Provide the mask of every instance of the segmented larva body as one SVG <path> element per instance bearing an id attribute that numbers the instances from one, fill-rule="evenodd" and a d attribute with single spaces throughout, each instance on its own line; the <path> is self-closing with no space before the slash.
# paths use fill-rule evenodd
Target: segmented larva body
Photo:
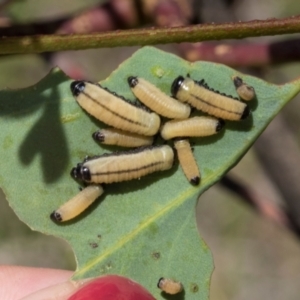
<path id="1" fill-rule="evenodd" d="M 172 167 L 174 158 L 174 153 L 171 147 L 167 145 L 161 146 L 154 146 L 138 148 L 130 151 L 107 154 L 97 157 L 88 159 L 82 163 L 77 165 L 77 167 L 73 168 L 71 172 L 72 177 L 86 182 L 101 183 L 108 183 L 125 181 L 139 178 L 148 174 L 158 171 L 168 170 Z"/>
<path id="2" fill-rule="evenodd" d="M 204 81 L 197 82 L 189 78 L 185 78 L 180 76 L 175 79 L 172 85 L 171 91 L 173 96 L 183 103 L 187 103 L 199 110 L 208 113 L 208 114 L 222 119 L 229 120 L 238 120 L 245 119 L 249 115 L 250 111 L 247 105 L 241 101 L 237 100 L 225 95 L 212 90 L 208 86 Z"/>
<path id="3" fill-rule="evenodd" d="M 99 120 L 109 125 L 122 130 L 132 132 L 143 135 L 150 136 L 154 135 L 158 132 L 160 125 L 160 118 L 156 113 L 150 112 L 127 101 L 97 84 L 81 81 L 76 81 L 71 84 L 71 90 L 79 105 L 90 114 Z"/>
<path id="4" fill-rule="evenodd" d="M 113 128 L 105 128 L 107 129 L 102 129 L 97 131 L 93 134 L 93 138 L 97 141 L 103 144 L 111 145 L 115 145 L 125 147 L 130 147 L 134 148 L 143 146 L 147 146 L 152 145 L 153 141 L 153 137 L 149 136 L 144 136 L 128 132 Z"/>
<path id="5" fill-rule="evenodd" d="M 254 99 L 255 95 L 255 91 L 253 87 L 243 82 L 242 78 L 236 76 L 232 78 L 237 92 L 240 98 L 246 101 L 250 101 L 250 100 Z"/>
<path id="6" fill-rule="evenodd" d="M 80 214 L 90 206 L 96 199 L 102 195 L 103 191 L 102 186 L 98 185 L 90 185 L 85 188 L 81 191 L 74 197 L 65 203 L 56 210 L 51 213 L 50 218 L 55 221 L 60 222 L 67 221 L 74 218 Z"/>
<path id="7" fill-rule="evenodd" d="M 167 95 L 155 86 L 149 82 L 142 78 L 138 77 L 129 77 L 128 82 L 134 95 L 145 105 L 158 114 L 167 118 L 174 119 L 185 119 L 189 117 L 191 110 L 190 106 L 186 105 Z"/>
<path id="8" fill-rule="evenodd" d="M 183 120 L 172 120 L 165 123 L 161 128 L 160 132 L 163 139 L 168 140 L 177 137 L 201 137 L 213 135 L 217 133 L 222 129 L 224 125 L 224 121 L 213 117 L 205 116 L 201 116 L 199 117 L 195 117 Z"/>
<path id="9" fill-rule="evenodd" d="M 168 294 L 172 294 L 173 295 L 182 292 L 183 288 L 183 287 L 182 283 L 168 278 L 163 278 L 163 277 L 159 279 L 157 286 L 159 288 L 164 292 Z"/>
<path id="10" fill-rule="evenodd" d="M 177 139 L 175 140 L 174 141 L 174 146 L 177 152 L 178 159 L 182 169 L 189 182 L 194 185 L 198 185 L 200 181 L 200 174 L 199 169 L 191 148 L 190 143 L 188 139 Z"/>

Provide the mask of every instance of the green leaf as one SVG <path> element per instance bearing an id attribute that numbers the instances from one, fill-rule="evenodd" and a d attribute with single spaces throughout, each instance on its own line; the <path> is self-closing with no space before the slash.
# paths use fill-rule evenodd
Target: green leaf
<path id="1" fill-rule="evenodd" d="M 186 299 L 208 299 L 210 279 L 213 268 L 212 256 L 204 241 L 200 238 L 196 228 L 195 207 L 198 197 L 236 164 L 271 120 L 287 102 L 297 94 L 300 88 L 300 80 L 280 86 L 269 84 L 257 78 L 240 74 L 234 70 L 222 65 L 204 62 L 191 64 L 175 56 L 150 47 L 146 47 L 138 51 L 115 71 L 101 84 L 127 98 L 134 100 L 126 79 L 133 75 L 144 77 L 169 94 L 172 81 L 179 75 L 189 74 L 194 79 L 204 79 L 213 88 L 230 95 L 237 96 L 231 78 L 235 75 L 241 75 L 245 82 L 256 88 L 257 100 L 251 103 L 253 113 L 249 119 L 239 122 L 227 122 L 226 130 L 214 137 L 195 139 L 194 153 L 202 173 L 202 179 L 200 187 L 194 187 L 189 184 L 177 164 L 170 171 L 158 173 L 130 182 L 109 185 L 99 201 L 74 221 L 59 225 L 52 222 L 49 217 L 50 213 L 78 192 L 78 186 L 69 175 L 69 170 L 87 155 L 99 154 L 117 149 L 113 147 L 100 147 L 92 140 L 91 135 L 98 127 L 103 125 L 83 112 L 71 95 L 69 87 L 71 81 L 59 70 L 55 70 L 35 86 L 21 90 L 5 90 L 0 92 L 2 160 L 0 172 L 0 183 L 10 204 L 20 219 L 33 229 L 60 237 L 69 242 L 74 251 L 78 264 L 74 279 L 92 277 L 108 273 L 115 273 L 127 276 L 139 282 L 151 291 L 156 298 L 161 298 L 162 295 L 155 285 L 160 277 L 170 277 L 183 282 Z"/>

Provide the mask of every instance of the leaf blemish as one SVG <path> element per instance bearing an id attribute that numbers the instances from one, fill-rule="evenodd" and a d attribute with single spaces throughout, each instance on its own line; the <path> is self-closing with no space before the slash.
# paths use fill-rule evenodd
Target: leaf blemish
<path id="1" fill-rule="evenodd" d="M 192 283 L 190 286 L 190 289 L 192 293 L 197 293 L 199 290 L 199 288 L 197 284 L 196 283 Z"/>
<path id="2" fill-rule="evenodd" d="M 165 74 L 165 72 L 162 68 L 158 66 L 154 66 L 151 70 L 152 72 L 155 76 L 160 78 L 164 76 L 163 75 Z"/>
<path id="3" fill-rule="evenodd" d="M 156 251 L 151 254 L 151 255 L 154 260 L 156 260 L 160 259 L 161 254 L 159 253 L 161 252 Z"/>
<path id="4" fill-rule="evenodd" d="M 94 242 L 92 242 L 88 244 L 92 247 L 90 248 L 93 248 L 94 249 L 98 247 L 98 244 Z"/>
<path id="5" fill-rule="evenodd" d="M 100 268 L 100 273 L 103 274 L 107 273 L 110 269 L 112 269 L 113 266 L 111 262 L 108 262 L 108 263 Z"/>
<path id="6" fill-rule="evenodd" d="M 63 124 L 69 122 L 73 121 L 80 117 L 80 113 L 78 112 L 79 113 L 72 114 L 68 114 L 61 117 L 61 121 Z"/>
<path id="7" fill-rule="evenodd" d="M 4 138 L 3 145 L 3 149 L 5 150 L 9 148 L 13 145 L 13 140 L 11 136 L 7 136 Z"/>

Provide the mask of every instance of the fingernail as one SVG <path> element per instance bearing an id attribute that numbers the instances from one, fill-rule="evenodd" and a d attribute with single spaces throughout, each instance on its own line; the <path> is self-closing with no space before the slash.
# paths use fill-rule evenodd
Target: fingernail
<path id="1" fill-rule="evenodd" d="M 22 300 L 42 300 L 40 299 L 47 300 L 65 300 L 67 299 L 85 284 L 94 279 L 82 279 L 84 280 L 74 281 L 69 281 L 65 282 L 45 288 L 25 297 L 26 298 L 22 298 Z"/>

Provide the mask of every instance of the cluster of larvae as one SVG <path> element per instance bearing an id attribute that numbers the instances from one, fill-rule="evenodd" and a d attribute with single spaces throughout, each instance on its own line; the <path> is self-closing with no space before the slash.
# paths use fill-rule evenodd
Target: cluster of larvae
<path id="1" fill-rule="evenodd" d="M 75 179 L 88 184 L 82 191 L 51 214 L 51 219 L 58 222 L 67 221 L 77 216 L 96 200 L 103 192 L 102 184 L 106 184 L 136 179 L 151 173 L 171 169 L 174 159 L 174 152 L 172 147 L 168 145 L 153 145 L 153 137 L 159 132 L 164 141 L 173 139 L 180 165 L 189 182 L 195 185 L 199 184 L 201 176 L 191 148 L 189 138 L 209 136 L 218 133 L 224 126 L 224 120 L 238 121 L 247 118 L 250 113 L 248 105 L 240 100 L 211 89 L 204 80 L 195 81 L 188 77 L 179 76 L 174 81 L 171 88 L 172 97 L 165 94 L 151 83 L 140 77 L 129 77 L 128 82 L 133 94 L 146 106 L 128 101 L 122 97 L 98 84 L 84 81 L 75 81 L 71 83 L 71 91 L 80 106 L 91 115 L 111 127 L 97 131 L 93 134 L 93 138 L 101 143 L 135 148 L 128 151 L 105 154 L 100 156 L 88 157 L 71 170 L 71 176 Z M 244 100 L 251 100 L 256 96 L 253 88 L 244 83 L 240 77 L 234 77 L 233 81 L 239 96 Z M 200 116 L 190 117 L 191 106 L 211 116 Z M 162 125 L 160 116 L 171 119 Z"/>

